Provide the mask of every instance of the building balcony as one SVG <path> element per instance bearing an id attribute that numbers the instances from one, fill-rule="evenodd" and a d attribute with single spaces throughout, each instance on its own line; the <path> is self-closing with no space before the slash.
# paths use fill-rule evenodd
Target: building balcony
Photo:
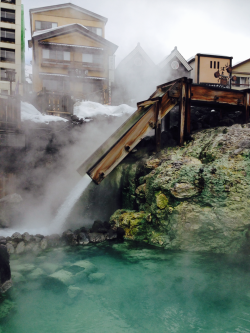
<path id="1" fill-rule="evenodd" d="M 1 3 L 14 4 L 15 5 L 16 4 L 16 0 L 1 0 Z"/>
<path id="2" fill-rule="evenodd" d="M 104 71 L 104 67 L 102 64 L 88 63 L 81 62 L 75 61 L 56 60 L 50 59 L 42 59 L 42 61 L 41 66 L 44 67 L 58 68 L 73 69 L 82 69 L 96 71 Z"/>
<path id="3" fill-rule="evenodd" d="M 232 83 L 232 88 L 246 89 L 250 88 L 250 84 L 241 84 L 233 82 Z"/>
<path id="4" fill-rule="evenodd" d="M 8 14 L 10 15 L 4 15 L 6 16 L 1 15 L 1 22 L 9 23 L 14 24 L 15 24 L 15 14 L 11 15 L 13 14 Z"/>

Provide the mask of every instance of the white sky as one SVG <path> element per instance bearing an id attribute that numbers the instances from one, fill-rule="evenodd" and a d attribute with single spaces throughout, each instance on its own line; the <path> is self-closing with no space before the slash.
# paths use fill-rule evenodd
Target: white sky
<path id="1" fill-rule="evenodd" d="M 135 48 L 138 42 L 156 64 L 162 60 L 177 46 L 181 54 L 187 59 L 198 53 L 209 53 L 233 56 L 233 63 L 250 58 L 250 0 L 135 0 L 76 0 L 72 1 L 56 0 L 22 0 L 25 12 L 26 40 L 30 40 L 30 32 L 29 9 L 34 8 L 70 2 L 108 18 L 106 29 L 106 39 L 119 46 L 116 55 L 116 65 Z M 28 48 L 26 41 L 26 62 L 31 61 L 31 52 Z"/>

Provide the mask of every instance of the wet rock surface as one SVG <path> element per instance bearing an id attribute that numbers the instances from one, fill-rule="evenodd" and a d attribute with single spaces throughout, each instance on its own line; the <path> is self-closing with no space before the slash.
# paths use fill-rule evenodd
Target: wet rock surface
<path id="1" fill-rule="evenodd" d="M 5 245 L 1 244 L 0 245 L 0 294 L 5 292 L 10 288 L 12 284 L 11 277 L 11 273 L 9 259 L 9 254 Z"/>
<path id="2" fill-rule="evenodd" d="M 250 212 L 249 198 L 250 188 L 250 124 L 243 125 L 235 124 L 230 127 L 223 127 L 211 128 L 213 111 L 208 118 L 201 119 L 202 124 L 208 123 L 207 129 L 193 134 L 193 140 L 185 143 L 183 147 L 167 147 L 157 154 L 153 154 L 145 159 L 133 160 L 126 159 L 122 165 L 123 169 L 122 173 L 124 185 L 123 192 L 123 209 L 116 211 L 111 218 L 110 222 L 113 228 L 122 227 L 125 232 L 125 238 L 147 242 L 151 244 L 175 250 L 204 251 L 223 253 L 235 253 L 250 250 L 250 222 L 249 218 Z M 228 123 L 222 114 L 222 122 Z M 228 118 L 235 120 L 229 113 Z"/>

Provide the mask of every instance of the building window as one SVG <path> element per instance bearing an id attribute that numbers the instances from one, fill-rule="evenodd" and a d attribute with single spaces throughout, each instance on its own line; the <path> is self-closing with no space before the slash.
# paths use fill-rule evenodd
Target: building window
<path id="1" fill-rule="evenodd" d="M 1 62 L 6 62 L 15 63 L 15 50 L 11 49 L 3 48 L 0 49 L 1 51 Z"/>
<path id="2" fill-rule="evenodd" d="M 216 61 L 214 61 L 214 69 L 216 69 Z"/>
<path id="3" fill-rule="evenodd" d="M 59 60 L 70 61 L 70 52 L 66 51 L 55 50 L 43 49 L 42 52 L 43 59 Z"/>
<path id="4" fill-rule="evenodd" d="M 210 61 L 210 68 L 214 67 L 212 65 L 212 61 Z"/>
<path id="5" fill-rule="evenodd" d="M 103 63 L 103 56 L 101 55 L 97 55 L 93 54 L 83 53 L 82 56 L 82 60 L 84 63 L 88 63 L 101 64 Z"/>
<path id="6" fill-rule="evenodd" d="M 217 62 L 217 68 L 219 71 L 220 66 L 220 62 Z"/>
<path id="7" fill-rule="evenodd" d="M 7 77 L 7 73 L 6 72 L 7 68 L 0 68 L 1 72 L 0 76 L 1 74 L 1 81 L 8 81 Z M 14 72 L 14 69 L 13 70 Z"/>
<path id="8" fill-rule="evenodd" d="M 14 23 L 15 23 L 15 10 L 5 9 L 7 8 L 1 8 L 1 22 Z"/>
<path id="9" fill-rule="evenodd" d="M 35 30 L 44 30 L 58 27 L 58 23 L 53 22 L 41 21 L 35 21 Z"/>
<path id="10" fill-rule="evenodd" d="M 70 90 L 70 85 L 69 80 L 54 80 L 44 79 L 43 82 L 43 87 L 47 89 L 46 90 L 52 91 L 65 92 L 69 92 Z"/>
<path id="11" fill-rule="evenodd" d="M 93 27 L 87 26 L 85 27 L 92 32 L 96 33 L 98 36 L 102 36 L 102 28 Z"/>
<path id="12" fill-rule="evenodd" d="M 1 0 L 2 4 L 3 3 L 16 4 L 16 0 Z"/>
<path id="13" fill-rule="evenodd" d="M 1 35 L 0 33 L 1 38 L 1 42 L 14 43 L 15 43 L 15 30 L 13 29 L 9 29 L 1 28 Z"/>

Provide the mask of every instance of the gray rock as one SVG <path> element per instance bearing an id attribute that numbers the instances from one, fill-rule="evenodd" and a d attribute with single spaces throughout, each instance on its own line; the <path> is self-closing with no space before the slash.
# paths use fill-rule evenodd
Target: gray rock
<path id="1" fill-rule="evenodd" d="M 45 238 L 41 240 L 40 246 L 42 250 L 44 250 L 48 247 L 48 243 L 46 238 Z"/>
<path id="2" fill-rule="evenodd" d="M 9 254 L 7 250 L 7 247 L 3 245 L 0 245 L 0 293 L 6 292 L 11 286 L 12 285 L 11 278 L 11 273 L 9 259 Z"/>
<path id="3" fill-rule="evenodd" d="M 87 274 L 95 273 L 97 271 L 97 267 L 93 264 L 90 262 L 86 260 L 80 260 L 82 261 L 78 261 L 70 266 L 74 269 L 75 266 L 76 270 L 78 268 L 80 268 L 85 271 L 83 272 Z"/>
<path id="4" fill-rule="evenodd" d="M 194 196 L 198 194 L 198 188 L 189 183 L 177 183 L 173 186 L 175 187 L 171 189 L 171 194 L 176 198 L 182 199 L 185 198 L 189 198 Z"/>
<path id="5" fill-rule="evenodd" d="M 67 293 L 70 298 L 72 299 L 77 297 L 82 291 L 82 289 L 78 287 L 70 286 L 69 287 Z"/>
<path id="6" fill-rule="evenodd" d="M 98 220 L 97 220 L 95 221 L 94 222 L 94 223 L 91 229 L 91 231 L 92 233 L 97 232 L 97 233 L 100 232 L 99 229 L 103 229 L 104 227 L 104 225 L 102 221 Z"/>
<path id="7" fill-rule="evenodd" d="M 11 254 L 12 254 L 16 251 L 15 250 L 14 246 L 10 243 L 8 242 L 6 245 L 8 253 Z"/>
<path id="8" fill-rule="evenodd" d="M 63 284 L 64 285 L 68 286 L 72 284 L 73 284 L 74 280 L 73 279 L 73 275 L 72 273 L 65 270 L 61 270 L 49 275 L 48 279 L 49 278 L 50 280 L 54 280 L 54 282 L 58 282 Z"/>
<path id="9" fill-rule="evenodd" d="M 62 238 L 66 243 L 68 245 L 76 245 L 78 244 L 77 239 L 77 235 L 72 232 L 71 230 L 68 230 L 63 233 Z"/>
<path id="10" fill-rule="evenodd" d="M 95 243 L 104 242 L 106 238 L 105 237 L 102 233 L 89 233 L 89 239 L 90 243 Z"/>
<path id="11" fill-rule="evenodd" d="M 82 245 L 87 245 L 89 243 L 89 239 L 87 238 L 86 234 L 81 232 L 81 233 L 78 234 L 77 239 L 79 244 Z"/>
<path id="12" fill-rule="evenodd" d="M 11 237 L 12 240 L 20 242 L 19 241 L 21 242 L 22 240 L 22 236 L 19 232 L 15 232 Z"/>
<path id="13" fill-rule="evenodd" d="M 88 276 L 89 281 L 93 283 L 93 282 L 96 283 L 100 283 L 104 282 L 105 278 L 106 280 L 106 275 L 103 273 L 93 273 Z"/>
<path id="14" fill-rule="evenodd" d="M 0 244 L 6 245 L 7 242 L 5 237 L 1 236 L 0 237 Z"/>
<path id="15" fill-rule="evenodd" d="M 22 236 L 22 237 L 25 242 L 29 242 L 31 240 L 32 236 L 27 232 L 25 232 Z"/>
<path id="16" fill-rule="evenodd" d="M 112 229 L 110 229 L 107 234 L 106 237 L 107 240 L 110 240 L 117 239 L 117 232 L 116 232 Z"/>
<path id="17" fill-rule="evenodd" d="M 25 244 L 22 240 L 22 242 L 18 243 L 16 250 L 16 254 L 21 254 L 25 252 Z"/>
<path id="18" fill-rule="evenodd" d="M 56 234 L 51 234 L 53 235 L 47 236 L 44 238 L 47 239 L 48 245 L 48 247 L 56 247 L 61 245 L 61 239 L 60 235 Z"/>
<path id="19" fill-rule="evenodd" d="M 14 271 L 13 271 L 11 275 L 12 275 L 13 282 L 16 283 L 24 282 L 26 281 L 24 277 L 20 272 Z"/>

